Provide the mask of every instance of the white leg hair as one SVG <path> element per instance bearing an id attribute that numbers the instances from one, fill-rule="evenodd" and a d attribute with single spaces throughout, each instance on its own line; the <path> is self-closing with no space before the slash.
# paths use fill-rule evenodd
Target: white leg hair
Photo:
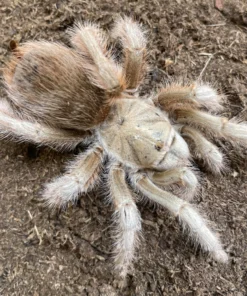
<path id="1" fill-rule="evenodd" d="M 104 31 L 98 28 L 96 25 L 87 23 L 84 25 L 79 23 L 70 31 L 71 41 L 72 45 L 77 49 L 83 54 L 85 58 L 85 62 L 82 66 L 88 73 L 94 83 L 98 86 L 113 94 L 120 94 L 124 86 L 124 81 L 122 73 L 122 69 L 116 64 L 111 54 L 107 49 L 108 45 L 108 39 Z M 89 60 L 92 59 L 93 63 Z"/>
<path id="2" fill-rule="evenodd" d="M 4 113 L 10 116 L 14 116 L 13 110 L 12 109 L 10 105 L 7 101 L 8 100 L 2 99 L 0 99 L 0 112 Z"/>
<path id="3" fill-rule="evenodd" d="M 140 24 L 136 23 L 131 18 L 126 17 L 117 19 L 114 27 L 112 31 L 112 38 L 119 38 L 122 44 L 124 52 L 125 59 L 124 66 L 124 73 L 127 85 L 128 91 L 135 90 L 138 86 L 145 73 L 146 67 L 146 39 L 145 34 Z"/>
<path id="4" fill-rule="evenodd" d="M 188 200 L 192 199 L 196 193 L 198 184 L 198 181 L 196 175 L 187 167 L 178 167 L 180 168 L 176 168 L 160 172 L 151 172 L 149 176 L 152 181 L 157 185 L 164 187 L 171 188 L 175 185 L 179 186 L 179 192 Z"/>
<path id="5" fill-rule="evenodd" d="M 169 210 L 173 214 L 178 217 L 183 226 L 189 230 L 192 237 L 195 241 L 199 243 L 204 250 L 209 252 L 216 261 L 223 262 L 227 262 L 228 257 L 223 249 L 221 244 L 216 234 L 213 233 L 207 225 L 205 220 L 201 216 L 193 207 L 192 205 L 170 193 L 162 190 L 152 183 L 149 178 L 143 175 L 139 174 L 135 174 L 133 180 L 134 185 L 145 195 L 153 201 L 158 203 Z"/>
<path id="6" fill-rule="evenodd" d="M 243 123 L 241 124 L 231 122 L 226 118 L 214 116 L 205 112 L 200 111 L 196 110 L 176 110 L 176 122 L 184 124 L 188 124 L 192 126 L 201 128 L 206 131 L 214 135 L 231 140 L 240 144 L 247 145 L 247 125 Z"/>
<path id="7" fill-rule="evenodd" d="M 191 139 L 193 141 L 192 150 L 194 155 L 196 159 L 201 159 L 210 171 L 216 174 L 222 172 L 224 169 L 224 159 L 222 154 L 217 147 L 205 138 L 200 132 L 193 128 L 185 125 L 183 127 L 182 125 L 178 127 L 180 133 L 183 137 Z"/>
<path id="8" fill-rule="evenodd" d="M 46 184 L 43 193 L 43 198 L 46 205 L 52 208 L 59 207 L 64 207 L 70 201 L 75 202 L 80 194 L 88 192 L 91 188 L 95 186 L 95 182 L 98 180 L 102 162 L 103 152 L 102 147 L 96 146 L 83 153 L 79 154 L 76 159 L 69 164 L 66 169 L 66 173 L 60 177 L 55 179 L 53 182 Z"/>
<path id="9" fill-rule="evenodd" d="M 29 121 L 20 119 L 15 116 L 9 104 L 5 101 L 0 101 L 0 136 L 7 137 L 11 136 L 21 141 L 27 141 L 32 142 L 36 144 L 42 145 L 46 145 L 59 150 L 71 150 L 75 148 L 78 144 L 82 142 L 84 138 L 90 134 L 87 132 L 79 134 L 64 130 L 57 129 L 42 125 L 38 123 L 34 123 Z"/>
<path id="10" fill-rule="evenodd" d="M 115 208 L 114 218 L 116 225 L 116 240 L 114 252 L 115 258 L 115 262 L 116 268 L 120 271 L 120 275 L 124 278 L 126 275 L 130 267 L 133 260 L 134 256 L 135 249 L 138 243 L 138 236 L 141 229 L 141 217 L 133 198 L 129 188 L 128 187 L 125 180 L 125 173 L 123 169 L 118 165 L 112 165 L 109 174 L 110 196 Z"/>
<path id="11" fill-rule="evenodd" d="M 220 111 L 224 108 L 223 107 L 221 104 L 222 98 L 223 98 L 222 94 L 219 94 L 215 89 L 210 86 L 210 84 L 202 83 L 196 83 L 195 86 L 195 93 L 196 99 L 201 105 L 211 111 L 216 112 Z"/>

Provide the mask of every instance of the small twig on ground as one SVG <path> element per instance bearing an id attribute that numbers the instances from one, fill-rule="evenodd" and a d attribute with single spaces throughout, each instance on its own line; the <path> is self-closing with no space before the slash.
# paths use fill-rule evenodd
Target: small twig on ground
<path id="1" fill-rule="evenodd" d="M 42 239 L 40 234 L 38 230 L 36 224 L 34 227 L 36 233 L 39 240 L 39 245 L 43 244 L 42 243 Z"/>
<path id="2" fill-rule="evenodd" d="M 198 79 L 199 81 L 201 79 L 203 74 L 207 67 L 209 63 L 210 62 L 214 55 L 212 54 L 211 54 L 208 59 L 206 63 L 199 76 Z"/>

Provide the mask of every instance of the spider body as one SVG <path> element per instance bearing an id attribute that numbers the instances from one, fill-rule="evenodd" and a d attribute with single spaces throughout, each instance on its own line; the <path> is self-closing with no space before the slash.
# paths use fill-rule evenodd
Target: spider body
<path id="1" fill-rule="evenodd" d="M 177 134 L 164 113 L 151 102 L 148 103 L 134 98 L 135 99 L 123 99 L 117 102 L 113 105 L 108 117 L 104 123 L 99 127 L 99 137 L 103 146 L 106 150 L 122 163 L 123 163 L 133 168 L 141 169 L 142 168 L 153 168 L 158 169 L 164 167 L 163 163 L 166 155 L 173 146 L 175 142 L 175 137 L 179 138 L 186 151 L 187 146 L 181 137 Z M 188 159 L 189 152 L 187 156 Z"/>
<path id="2" fill-rule="evenodd" d="M 49 207 L 63 207 L 70 201 L 76 201 L 79 195 L 92 189 L 99 180 L 104 160 L 108 156 L 109 163 L 108 178 L 109 198 L 114 206 L 114 215 L 116 226 L 116 242 L 114 246 L 115 262 L 121 276 L 125 277 L 133 260 L 141 225 L 141 219 L 132 190 L 163 206 L 179 219 L 183 226 L 188 229 L 193 239 L 217 261 L 226 262 L 227 256 L 217 236 L 197 211 L 187 200 L 197 193 L 198 181 L 191 162 L 192 158 L 202 160 L 207 169 L 216 174 L 224 170 L 224 159 L 220 150 L 210 141 L 216 138 L 223 138 L 237 145 L 247 146 L 247 131 L 246 124 L 232 122 L 212 114 L 222 109 L 221 96 L 209 85 L 197 82 L 187 85 L 173 83 L 167 85 L 153 98 L 143 98 L 138 96 L 138 87 L 144 76 L 146 68 L 146 38 L 141 26 L 127 17 L 117 20 L 111 33 L 112 37 L 119 40 L 123 48 L 124 61 L 123 66 L 117 64 L 108 47 L 107 35 L 94 24 L 76 25 L 70 32 L 71 48 L 53 42 L 29 42 L 17 48 L 10 62 L 3 73 L 8 98 L 0 101 L 0 133 L 6 136 L 10 136 L 59 149 L 71 150 L 83 142 L 92 143 L 91 147 L 85 152 L 81 153 L 69 164 L 65 173 L 45 186 L 43 197 Z"/>

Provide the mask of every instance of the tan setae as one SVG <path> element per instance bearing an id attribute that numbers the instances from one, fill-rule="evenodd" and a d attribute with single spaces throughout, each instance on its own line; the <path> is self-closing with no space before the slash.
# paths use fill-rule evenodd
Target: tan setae
<path id="1" fill-rule="evenodd" d="M 124 59 L 123 66 L 119 65 L 109 49 L 107 34 L 95 25 L 89 24 L 78 24 L 70 31 L 71 49 L 59 43 L 45 42 L 29 42 L 18 47 L 4 72 L 4 77 L 8 98 L 0 102 L 0 130 L 1 134 L 59 149 L 74 149 L 80 142 L 92 143 L 86 152 L 79 154 L 73 162 L 69 164 L 65 174 L 46 185 L 43 194 L 46 204 L 52 207 L 64 207 L 69 202 L 73 202 L 82 194 L 93 188 L 100 179 L 102 164 L 108 162 L 108 186 L 110 193 L 109 197 L 115 209 L 116 239 L 114 252 L 116 266 L 121 276 L 125 277 L 133 260 L 141 229 L 141 219 L 132 189 L 169 210 L 189 231 L 193 240 L 199 243 L 203 250 L 208 251 L 218 262 L 226 262 L 228 257 L 223 249 L 218 237 L 210 228 L 198 212 L 187 200 L 195 195 L 198 184 L 198 180 L 190 161 L 192 157 L 202 160 L 207 168 L 214 173 L 219 173 L 224 169 L 223 156 L 220 150 L 208 139 L 221 138 L 232 141 L 236 145 L 247 145 L 247 128 L 244 123 L 239 124 L 211 114 L 221 109 L 221 96 L 209 85 L 196 82 L 190 85 L 185 85 L 173 83 L 164 87 L 154 98 L 145 99 L 138 96 L 138 88 L 147 70 L 146 55 L 146 39 L 142 27 L 126 16 L 116 22 L 111 35 L 122 44 Z M 178 192 L 184 199 L 178 197 L 173 192 Z"/>

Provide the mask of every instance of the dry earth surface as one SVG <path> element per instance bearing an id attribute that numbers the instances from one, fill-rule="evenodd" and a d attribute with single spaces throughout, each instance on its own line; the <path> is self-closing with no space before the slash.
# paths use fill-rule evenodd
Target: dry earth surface
<path id="1" fill-rule="evenodd" d="M 111 258 L 111 222 L 112 209 L 106 205 L 103 194 L 98 190 L 81 197 L 78 205 L 53 216 L 40 203 L 40 191 L 43 184 L 62 172 L 65 162 L 73 157 L 73 153 L 60 154 L 47 148 L 40 149 L 38 155 L 36 149 L 24 143 L 18 144 L 1 139 L 0 148 L 0 296 L 18 295 L 25 296 L 88 295 L 92 296 L 141 295 L 214 295 L 247 296 L 247 202 L 246 198 L 247 186 L 246 178 L 247 166 L 246 150 L 219 143 L 222 150 L 227 152 L 229 170 L 225 175 L 216 177 L 203 172 L 203 185 L 199 195 L 194 201 L 216 225 L 230 258 L 228 265 L 218 264 L 198 250 L 195 250 L 175 219 L 162 209 L 139 204 L 143 220 L 143 239 L 133 269 L 122 289 L 114 271 Z M 103 0 L 0 0 L 0 55 L 1 67 L 8 60 L 10 53 L 9 45 L 11 40 L 19 42 L 42 39 L 61 41 L 68 44 L 66 29 L 79 19 L 97 22 L 106 29 L 110 28 L 114 19 L 119 13 L 133 16 L 145 25 L 148 31 L 151 70 L 147 76 L 141 93 L 147 93 L 152 91 L 169 77 L 185 77 L 189 79 L 197 79 L 207 63 L 207 66 L 203 72 L 203 79 L 219 85 L 228 96 L 223 114 L 229 118 L 237 116 L 247 120 L 247 1 L 225 1 L 222 10 L 215 9 L 213 1 L 205 0 L 176 0 L 172 1 L 164 0 L 115 1 Z M 5 95 L 1 85 L 1 96 Z"/>

